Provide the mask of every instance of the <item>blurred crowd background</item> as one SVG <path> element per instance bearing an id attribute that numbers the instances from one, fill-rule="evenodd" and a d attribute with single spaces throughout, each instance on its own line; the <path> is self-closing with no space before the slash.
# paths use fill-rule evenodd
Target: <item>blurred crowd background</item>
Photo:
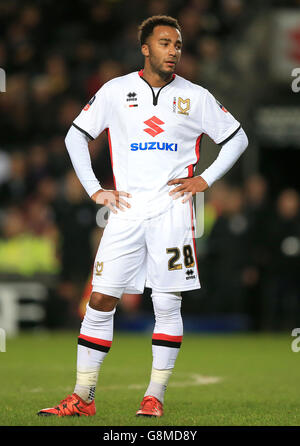
<path id="1" fill-rule="evenodd" d="M 177 73 L 209 89 L 241 123 L 248 136 L 250 147 L 230 172 L 205 194 L 205 228 L 203 237 L 197 239 L 198 259 L 202 290 L 184 293 L 183 312 L 188 324 L 199 329 L 291 330 L 300 325 L 300 200 L 299 196 L 300 94 L 292 90 L 292 69 L 300 66 L 300 0 L 253 1 L 237 0 L 75 0 L 71 2 L 48 0 L 0 0 L 0 67 L 6 71 L 6 91 L 0 93 L 0 302 L 6 305 L 1 295 L 9 284 L 39 283 L 46 289 L 42 325 L 51 328 L 72 328 L 78 326 L 82 313 L 82 303 L 86 301 L 92 264 L 103 231 L 96 223 L 97 207 L 88 197 L 75 176 L 63 141 L 73 120 L 96 91 L 109 79 L 142 68 L 143 62 L 137 39 L 137 26 L 150 15 L 165 14 L 177 17 L 182 27 L 183 54 Z M 106 135 L 90 143 L 90 151 L 95 172 L 103 186 L 113 188 L 112 174 Z M 124 300 L 119 309 L 120 327 L 124 319 L 137 326 L 152 310 L 147 290 L 144 297 L 132 296 Z M 217 157 L 218 149 L 207 137 L 203 142 L 197 175 Z M 22 292 L 18 291 L 18 299 L 22 301 Z"/>

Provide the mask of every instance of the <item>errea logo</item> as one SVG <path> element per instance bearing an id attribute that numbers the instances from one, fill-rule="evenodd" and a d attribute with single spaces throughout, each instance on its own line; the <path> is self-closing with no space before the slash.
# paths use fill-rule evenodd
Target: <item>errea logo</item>
<path id="1" fill-rule="evenodd" d="M 147 128 L 143 130 L 146 132 L 153 137 L 154 137 L 163 132 L 165 131 L 159 126 L 164 124 L 166 124 L 165 123 L 155 116 L 154 116 L 149 119 L 143 122 L 150 127 Z"/>
<path id="2" fill-rule="evenodd" d="M 126 101 L 137 101 L 137 96 L 136 98 L 137 94 L 134 92 L 130 92 L 127 94 L 127 98 Z"/>

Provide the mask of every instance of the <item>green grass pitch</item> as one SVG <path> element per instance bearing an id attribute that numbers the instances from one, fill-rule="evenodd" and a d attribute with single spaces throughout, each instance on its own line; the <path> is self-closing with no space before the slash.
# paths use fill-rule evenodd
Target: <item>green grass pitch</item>
<path id="1" fill-rule="evenodd" d="M 22 334 L 16 338 L 7 340 L 6 352 L 0 353 L 1 410 L 0 426 L 193 426 L 300 426 L 299 384 L 300 368 L 300 354 L 291 350 L 291 333 L 282 334 L 242 335 L 227 335 L 186 334 L 165 397 L 165 415 L 159 419 L 139 418 L 135 416 L 149 379 L 151 367 L 151 334 L 133 334 L 115 333 L 112 347 L 100 371 L 96 395 L 97 414 L 93 417 L 64 417 L 37 417 L 36 412 L 45 407 L 51 407 L 73 391 L 75 379 L 77 333 L 62 332 Z"/>

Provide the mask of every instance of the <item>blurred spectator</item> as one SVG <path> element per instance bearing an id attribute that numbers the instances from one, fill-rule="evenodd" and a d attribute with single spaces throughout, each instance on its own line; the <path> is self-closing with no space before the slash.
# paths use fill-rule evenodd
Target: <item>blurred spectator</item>
<path id="1" fill-rule="evenodd" d="M 58 241 L 58 233 L 57 228 L 54 222 L 54 218 L 52 210 L 47 204 L 38 199 L 37 199 L 26 202 L 26 209 L 24 212 L 24 217 L 26 220 L 27 225 L 31 233 L 40 236 L 44 236 L 51 240 L 54 247 L 57 247 Z"/>
<path id="2" fill-rule="evenodd" d="M 46 74 L 48 78 L 49 86 L 50 91 L 52 96 L 56 96 L 62 94 L 67 91 L 69 85 L 69 81 L 70 77 L 66 67 L 66 63 L 62 55 L 58 54 L 53 54 L 47 57 L 46 64 Z"/>
<path id="3" fill-rule="evenodd" d="M 30 97 L 27 104 L 30 121 L 30 131 L 31 133 L 30 138 L 33 140 L 38 139 L 45 139 L 51 136 L 55 129 L 55 116 L 58 114 L 57 105 L 53 100 L 50 82 L 48 77 L 44 74 L 35 76 L 31 80 L 31 86 Z"/>
<path id="4" fill-rule="evenodd" d="M 223 212 L 216 221 L 210 232 L 207 242 L 206 269 L 207 274 L 206 281 L 213 307 L 216 312 L 226 313 L 227 312 L 239 313 L 245 311 L 245 299 L 242 273 L 247 263 L 247 253 L 248 221 L 243 210 L 244 202 L 243 192 L 240 188 L 231 186 L 226 191 L 226 198 L 223 203 Z"/>
<path id="5" fill-rule="evenodd" d="M 275 212 L 268 221 L 268 229 L 266 242 L 269 252 L 268 273 L 266 289 L 265 290 L 266 296 L 264 312 L 264 324 L 267 329 L 278 330 L 289 330 L 294 327 L 298 327 L 300 322 L 300 279 L 299 275 L 300 267 L 300 200 L 299 193 L 293 189 L 285 189 L 279 195 L 277 199 Z"/>
<path id="6" fill-rule="evenodd" d="M 137 30 L 140 23 L 133 22 L 129 22 L 124 31 L 124 35 L 122 40 L 116 39 L 113 44 L 113 51 L 117 60 L 121 62 L 123 67 L 124 67 L 124 71 L 129 72 L 139 70 L 143 65 L 143 58 L 141 53 L 137 35 Z"/>
<path id="7" fill-rule="evenodd" d="M 200 66 L 195 56 L 186 52 L 182 56 L 180 61 L 177 67 L 177 74 L 187 79 L 192 82 L 196 82 L 199 76 L 199 70 Z"/>
<path id="8" fill-rule="evenodd" d="M 266 271 L 269 259 L 269 253 L 266 244 L 267 233 L 269 229 L 267 224 L 272 208 L 268 194 L 268 185 L 266 179 L 258 174 L 250 175 L 244 182 L 245 204 L 245 212 L 249 225 L 249 233 L 247 249 L 247 266 L 243 273 L 243 281 L 246 288 L 247 298 L 247 311 L 251 316 L 253 329 L 261 329 L 263 324 L 262 317 L 262 312 L 264 297 L 264 290 Z"/>
<path id="9" fill-rule="evenodd" d="M 56 122 L 55 120 L 56 126 L 56 130 L 62 134 L 66 135 L 67 132 L 69 128 L 73 121 L 80 112 L 81 112 L 82 106 L 78 101 L 71 98 L 68 98 L 64 100 L 64 101 L 61 105 L 60 109 L 57 115 Z"/>
<path id="10" fill-rule="evenodd" d="M 21 142 L 21 148 L 23 149 L 25 145 L 24 142 L 29 135 L 30 131 L 29 127 L 31 126 L 30 117 L 28 111 L 28 80 L 26 74 L 14 74 L 10 76 L 6 76 L 6 93 L 0 93 L 0 119 L 1 143 L 5 145 L 9 152 L 11 145 L 17 142 Z"/>
<path id="11" fill-rule="evenodd" d="M 268 185 L 266 179 L 259 175 L 258 173 L 247 178 L 244 183 L 245 203 L 245 212 L 249 222 L 251 243 L 249 247 L 251 256 L 253 263 L 259 267 L 265 268 L 268 258 L 265 247 L 266 231 L 266 223 L 273 209 L 268 192 Z"/>
<path id="12" fill-rule="evenodd" d="M 72 57 L 70 57 L 69 69 L 72 69 L 72 76 L 69 75 L 69 82 L 72 84 L 70 88 L 74 93 L 74 91 L 79 92 L 80 96 L 83 100 L 87 100 L 88 96 L 87 92 L 85 88 L 86 81 L 90 76 L 94 69 L 97 64 L 97 46 L 95 41 L 84 39 L 74 43 L 74 47 L 72 51 Z M 72 68 L 76 68 L 73 70 Z"/>
<path id="13" fill-rule="evenodd" d="M 208 189 L 207 194 L 206 201 L 207 199 L 207 206 L 209 205 L 214 211 L 217 217 L 221 216 L 226 206 L 226 200 L 227 200 L 230 187 L 224 180 L 219 180 L 219 181 L 213 184 L 212 187 Z"/>
<path id="14" fill-rule="evenodd" d="M 205 195 L 204 210 L 196 210 L 196 215 L 197 229 L 199 233 L 199 237 L 196 238 L 196 244 L 198 257 L 201 261 L 201 276 L 205 278 L 206 264 L 206 257 L 208 246 L 208 238 L 213 227 L 220 216 L 223 212 L 226 204 L 226 199 L 229 186 L 223 181 L 218 181 L 207 190 Z M 203 231 L 203 235 L 201 232 L 201 225 L 204 224 Z"/>
<path id="15" fill-rule="evenodd" d="M 91 239 L 92 231 L 96 225 L 95 214 L 95 205 L 86 194 L 72 169 L 66 174 L 63 189 L 63 195 L 55 205 L 56 221 L 61 233 L 60 255 L 62 263 L 62 278 L 71 281 L 79 286 L 83 286 L 90 272 L 91 266 L 93 261 Z"/>
<path id="16" fill-rule="evenodd" d="M 0 244 L 0 274 L 18 275 L 28 277 L 38 275 L 55 275 L 59 272 L 60 266 L 56 251 L 56 247 L 51 236 L 51 239 L 48 234 L 35 234 L 28 225 L 24 216 L 19 208 L 15 207 L 9 207 L 6 211 L 2 222 Z"/>
<path id="17" fill-rule="evenodd" d="M 9 165 L 8 178 L 0 184 L 0 201 L 2 206 L 13 205 L 20 205 L 23 203 L 29 192 L 27 177 L 27 168 L 28 170 L 26 159 L 24 153 L 20 152 L 13 152 L 10 157 L 9 161 Z"/>
<path id="18" fill-rule="evenodd" d="M 88 98 L 91 98 L 103 84 L 110 80 L 123 74 L 123 70 L 122 66 L 118 61 L 114 60 L 109 60 L 109 59 L 100 63 L 100 64 L 95 74 L 87 80 L 86 85 L 86 94 Z"/>
<path id="19" fill-rule="evenodd" d="M 49 173 L 48 154 L 45 146 L 37 144 L 32 146 L 31 146 L 28 152 L 27 158 L 28 168 L 28 174 L 29 192 L 32 193 L 36 188 L 38 184 L 44 177 L 48 176 Z"/>
<path id="20" fill-rule="evenodd" d="M 112 2 L 104 1 L 102 2 L 92 2 L 89 7 L 88 12 L 88 33 L 90 38 L 99 41 L 110 42 L 116 35 L 120 35 L 122 28 L 122 21 L 119 15 L 117 10 L 118 6 L 117 2 Z"/>
<path id="21" fill-rule="evenodd" d="M 58 181 L 64 177 L 64 175 L 70 167 L 70 159 L 67 151 L 65 145 L 64 141 L 65 135 L 56 134 L 58 135 L 53 135 L 48 141 L 47 148 L 49 164 L 49 171 L 51 176 L 57 181 Z"/>
<path id="22" fill-rule="evenodd" d="M 41 203 L 45 205 L 51 206 L 54 205 L 58 195 L 58 185 L 56 181 L 50 176 L 46 176 L 42 179 L 41 179 L 37 186 L 36 191 L 36 195 Z"/>
<path id="23" fill-rule="evenodd" d="M 198 40 L 198 41 L 196 50 L 200 60 L 200 72 L 201 80 L 207 88 L 212 88 L 211 84 L 211 80 L 217 78 L 219 73 L 222 68 L 221 46 L 219 41 L 216 37 L 212 36 L 205 36 Z"/>
<path id="24" fill-rule="evenodd" d="M 178 19 L 182 29 L 182 35 L 185 51 L 188 53 L 195 54 L 196 50 L 197 40 L 200 34 L 201 26 L 201 15 L 195 13 L 195 9 L 189 6 L 184 7 L 178 15 Z"/>

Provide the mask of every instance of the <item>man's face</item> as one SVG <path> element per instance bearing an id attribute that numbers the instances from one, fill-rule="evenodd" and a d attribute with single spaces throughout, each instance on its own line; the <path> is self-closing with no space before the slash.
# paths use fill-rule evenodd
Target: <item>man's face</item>
<path id="1" fill-rule="evenodd" d="M 143 55 L 147 58 L 150 65 L 153 71 L 164 76 L 172 74 L 175 70 L 176 66 L 180 59 L 182 44 L 181 34 L 176 28 L 168 26 L 159 25 L 154 28 L 152 35 L 147 39 L 147 43 L 142 46 Z"/>

